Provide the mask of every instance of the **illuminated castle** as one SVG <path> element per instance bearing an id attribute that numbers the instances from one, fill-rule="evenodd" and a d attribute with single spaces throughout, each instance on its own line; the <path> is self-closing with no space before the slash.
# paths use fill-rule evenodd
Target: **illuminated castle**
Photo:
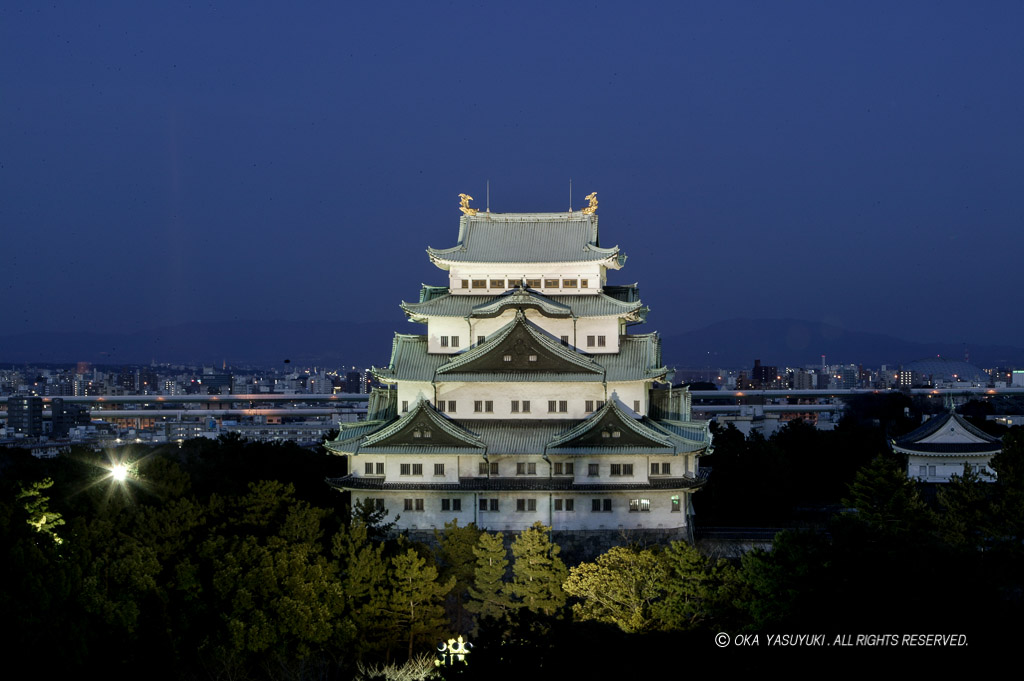
<path id="1" fill-rule="evenodd" d="M 422 286 L 418 302 L 400 305 L 410 320 L 427 326 L 425 335 L 395 334 L 389 366 L 373 371 L 386 388 L 371 393 L 367 421 L 342 425 L 338 438 L 326 446 L 335 454 L 348 457 L 350 475 L 328 481 L 337 489 L 351 492 L 352 500 L 385 508 L 402 529 L 429 530 L 454 519 L 494 531 L 522 530 L 539 521 L 559 531 L 602 530 L 660 530 L 684 534 L 689 525 L 690 496 L 707 481 L 698 463 L 712 441 L 707 422 L 691 420 L 689 392 L 671 387 L 669 370 L 663 366 L 658 334 L 627 334 L 628 326 L 644 321 L 647 312 L 635 286 L 607 286 L 607 271 L 623 267 L 626 255 L 600 244 L 595 199 L 582 212 L 506 214 L 476 212 L 464 197 L 457 245 L 444 249 L 427 249 L 432 263 L 449 274 L 447 286 Z"/>

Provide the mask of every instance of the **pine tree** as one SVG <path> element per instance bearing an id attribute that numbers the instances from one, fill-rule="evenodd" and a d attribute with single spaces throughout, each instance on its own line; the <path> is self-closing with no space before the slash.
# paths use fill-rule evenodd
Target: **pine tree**
<path id="1" fill-rule="evenodd" d="M 548 540 L 548 532 L 552 529 L 537 522 L 530 528 L 522 532 L 514 541 L 511 548 L 513 555 L 513 579 L 510 589 L 512 594 L 518 601 L 518 606 L 533 612 L 549 616 L 556 615 L 565 604 L 566 595 L 562 587 L 568 575 L 567 568 L 558 556 L 560 548 Z"/>
<path id="2" fill-rule="evenodd" d="M 428 565 L 426 560 L 411 548 L 392 559 L 392 589 L 388 613 L 401 629 L 407 632 L 408 642 L 408 659 L 412 659 L 416 640 L 439 640 L 444 634 L 448 624 L 443 607 L 443 599 L 456 583 L 453 577 L 445 583 L 439 583 L 437 568 Z"/>
<path id="3" fill-rule="evenodd" d="M 455 603 L 455 619 L 457 631 L 461 633 L 465 631 L 466 610 L 464 597 L 473 582 L 476 568 L 474 550 L 481 532 L 473 522 L 465 527 L 459 527 L 457 519 L 445 524 L 444 532 L 434 531 L 434 536 L 438 543 L 438 557 L 442 566 L 441 575 L 443 579 L 455 578 L 455 585 L 451 593 Z"/>
<path id="4" fill-rule="evenodd" d="M 502 533 L 493 534 L 482 532 L 473 551 L 476 558 L 473 582 L 468 591 L 470 599 L 465 605 L 466 610 L 484 619 L 500 620 L 506 618 L 512 608 L 505 577 L 508 561 Z"/>

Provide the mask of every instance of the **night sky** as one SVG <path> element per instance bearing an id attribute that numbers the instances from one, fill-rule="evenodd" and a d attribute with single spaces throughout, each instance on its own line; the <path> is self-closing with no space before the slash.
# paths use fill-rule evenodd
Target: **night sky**
<path id="1" fill-rule="evenodd" d="M 1019 275 L 1024 234 L 1024 3 L 820 2 L 550 3 L 159 3 L 8 2 L 0 5 L 0 217 L 3 257 L 0 334 L 54 330 L 130 331 L 184 322 L 222 320 L 394 320 L 396 329 L 411 332 L 397 303 L 416 299 L 419 282 L 443 283 L 446 275 L 429 264 L 424 248 L 454 246 L 458 225 L 458 192 L 467 192 L 482 210 L 489 179 L 493 212 L 561 212 L 569 207 L 569 178 L 576 210 L 590 191 L 598 191 L 603 245 L 619 245 L 630 259 L 612 283 L 640 282 L 653 329 L 685 331 L 734 317 L 800 318 L 922 341 L 1024 344 L 1024 294 Z"/>

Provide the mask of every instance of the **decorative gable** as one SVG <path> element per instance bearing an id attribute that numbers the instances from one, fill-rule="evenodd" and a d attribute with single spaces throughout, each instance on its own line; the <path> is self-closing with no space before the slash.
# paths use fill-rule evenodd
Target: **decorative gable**
<path id="1" fill-rule="evenodd" d="M 483 344 L 462 354 L 452 361 L 440 367 L 436 372 L 440 375 L 453 372 L 466 373 L 495 373 L 533 371 L 551 373 L 577 373 L 585 372 L 599 374 L 603 372 L 602 367 L 588 357 L 583 356 L 547 337 L 528 322 L 520 310 L 516 319 Z"/>

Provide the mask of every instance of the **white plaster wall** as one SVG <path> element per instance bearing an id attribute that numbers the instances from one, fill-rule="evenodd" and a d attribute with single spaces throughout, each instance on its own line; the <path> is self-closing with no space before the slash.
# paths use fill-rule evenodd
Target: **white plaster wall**
<path id="1" fill-rule="evenodd" d="M 400 416 L 404 413 L 402 410 L 403 402 L 408 402 L 408 406 L 410 410 L 414 408 L 416 401 L 421 394 L 425 399 L 433 403 L 434 397 L 434 389 L 430 382 L 424 381 L 399 381 L 397 385 L 398 396 L 397 401 L 398 415 Z"/>
<path id="2" fill-rule="evenodd" d="M 908 477 L 926 482 L 944 483 L 949 482 L 951 477 L 963 475 L 965 461 L 975 465 L 983 465 L 985 471 L 993 477 L 981 476 L 985 480 L 995 480 L 995 474 L 990 465 L 990 457 L 954 457 L 932 458 L 908 455 Z M 935 466 L 935 475 L 927 474 L 923 476 L 919 472 L 922 465 L 927 466 Z"/>
<path id="3" fill-rule="evenodd" d="M 456 419 L 584 419 L 590 414 L 585 410 L 585 400 L 606 400 L 604 385 L 598 381 L 584 383 L 540 382 L 465 383 L 461 382 L 441 383 L 437 385 L 438 399 L 457 401 L 457 411 L 452 416 Z M 511 412 L 511 400 L 530 400 L 532 409 L 529 414 Z M 493 401 L 493 413 L 477 413 L 473 411 L 475 400 Z M 568 411 L 548 413 L 548 400 L 566 400 Z M 399 409 L 403 398 L 400 391 L 399 396 Z"/>
<path id="4" fill-rule="evenodd" d="M 648 402 L 650 386 L 648 382 L 642 381 L 635 381 L 631 382 L 612 382 L 608 384 L 608 396 L 616 395 L 629 411 L 633 411 L 634 401 L 640 401 L 640 415 L 645 415 L 648 410 Z"/>
<path id="5" fill-rule="evenodd" d="M 588 288 L 548 288 L 542 286 L 539 290 L 550 295 L 573 294 L 593 295 L 599 293 L 605 281 L 604 266 L 594 263 L 469 263 L 465 264 L 453 264 L 449 272 L 449 289 L 453 295 L 496 295 L 514 286 L 524 279 L 542 279 L 559 279 L 560 285 L 563 278 L 588 279 Z M 463 279 L 487 279 L 489 285 L 491 279 L 501 279 L 505 281 L 506 288 L 482 289 L 462 288 L 461 283 Z"/>

